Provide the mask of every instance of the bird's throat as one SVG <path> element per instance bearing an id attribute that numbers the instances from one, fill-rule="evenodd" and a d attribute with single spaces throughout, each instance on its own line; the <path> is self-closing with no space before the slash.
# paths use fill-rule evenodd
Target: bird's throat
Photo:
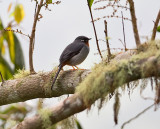
<path id="1" fill-rule="evenodd" d="M 89 48 L 89 42 L 86 42 L 86 44 Z"/>

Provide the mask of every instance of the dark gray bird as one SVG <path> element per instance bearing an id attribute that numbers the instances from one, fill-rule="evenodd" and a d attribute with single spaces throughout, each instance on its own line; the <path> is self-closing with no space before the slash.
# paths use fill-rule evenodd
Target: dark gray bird
<path id="1" fill-rule="evenodd" d="M 74 41 L 74 42 L 70 44 L 65 48 L 60 57 L 59 62 L 60 62 L 58 68 L 59 66 L 59 68 L 56 74 L 52 83 L 51 89 L 53 89 L 53 87 L 57 78 L 59 73 L 63 66 L 67 65 L 71 66 L 75 66 L 81 64 L 86 58 L 89 52 L 89 40 L 92 39 L 85 36 L 78 36 Z"/>

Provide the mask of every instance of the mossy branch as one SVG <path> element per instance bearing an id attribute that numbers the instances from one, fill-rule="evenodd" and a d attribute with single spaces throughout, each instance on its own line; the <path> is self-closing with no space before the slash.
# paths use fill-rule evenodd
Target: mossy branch
<path id="1" fill-rule="evenodd" d="M 76 90 L 76 93 L 70 97 L 61 102 L 57 105 L 56 106 L 49 109 L 52 112 L 50 116 L 48 116 L 49 120 L 54 124 L 57 122 L 62 120 L 68 117 L 84 110 L 88 107 L 90 107 L 97 99 L 102 98 L 111 93 L 112 93 L 118 88 L 129 82 L 134 81 L 140 79 L 156 76 L 160 76 L 160 51 L 159 53 L 160 44 L 160 42 L 158 46 L 155 42 L 150 44 L 145 44 L 142 46 L 140 46 L 141 51 L 137 55 L 129 56 L 124 56 L 125 54 L 117 56 L 109 65 L 105 63 L 101 63 L 96 66 L 95 67 L 92 71 L 85 79 L 82 83 L 80 83 Z M 37 128 L 41 129 L 43 126 L 43 121 L 40 115 L 36 115 L 31 118 L 26 119 L 21 123 L 14 128 L 17 129 L 33 129 Z M 128 54 L 127 55 L 131 52 L 128 51 L 124 53 Z M 67 76 L 63 78 L 65 79 Z M 144 49 L 141 48 L 146 48 Z M 28 127 L 33 127 L 31 128 Z"/>
<path id="2" fill-rule="evenodd" d="M 4 105 L 17 102 L 21 102 L 32 99 L 39 98 L 46 98 L 57 97 L 66 94 L 73 94 L 75 90 L 75 88 L 90 72 L 90 70 L 81 70 L 81 74 L 77 74 L 79 73 L 78 69 L 77 71 L 72 71 L 68 70 L 68 71 L 61 72 L 59 77 L 57 81 L 53 90 L 53 91 L 50 90 L 51 86 L 52 78 L 56 71 L 48 72 L 40 72 L 36 74 L 32 75 L 29 75 L 29 72 L 19 72 L 22 74 L 20 75 L 15 75 L 15 77 L 16 79 L 5 81 L 3 82 L 3 86 L 1 82 L 0 85 L 0 105 Z"/>

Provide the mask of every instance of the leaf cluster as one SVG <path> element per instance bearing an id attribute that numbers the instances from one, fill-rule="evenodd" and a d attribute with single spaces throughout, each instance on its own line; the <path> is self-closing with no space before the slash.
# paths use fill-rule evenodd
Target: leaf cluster
<path id="1" fill-rule="evenodd" d="M 13 22 L 15 21 L 18 24 L 22 21 L 24 17 L 24 13 L 23 6 L 20 4 L 16 4 L 14 10 L 10 15 L 10 16 L 14 16 L 14 20 L 14 21 L 11 21 L 12 22 L 8 23 L 7 27 L 4 27 L 2 20 L 0 18 L 0 70 L 5 80 L 10 78 L 16 73 L 18 69 L 23 69 L 25 66 L 23 51 L 21 45 L 20 41 L 14 32 L 10 31 L 4 31 L 10 29 L 11 31 L 13 24 Z M 10 4 L 8 8 L 8 13 L 11 10 L 12 4 Z M 9 59 L 8 60 L 7 55 L 9 55 Z"/>

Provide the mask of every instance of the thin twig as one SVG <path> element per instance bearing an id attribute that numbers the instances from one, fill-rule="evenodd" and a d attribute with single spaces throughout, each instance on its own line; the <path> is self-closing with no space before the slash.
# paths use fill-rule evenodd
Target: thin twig
<path id="1" fill-rule="evenodd" d="M 36 3 L 35 8 L 34 19 L 36 16 L 36 15 L 38 4 L 38 0 L 35 0 Z M 34 34 L 33 38 L 34 36 L 33 43 L 33 48 L 32 48 L 34 51 L 35 39 L 35 32 Z M 38 19 L 38 21 L 39 21 L 39 20 Z"/>
<path id="2" fill-rule="evenodd" d="M 123 42 L 121 39 L 118 39 L 122 44 L 125 48 L 125 46 Z"/>
<path id="3" fill-rule="evenodd" d="M 134 35 L 136 43 L 137 49 L 141 43 L 140 40 L 139 33 L 138 32 L 137 21 L 135 13 L 135 9 L 133 0 L 128 0 L 130 7 L 130 11 L 132 23 Z"/>
<path id="4" fill-rule="evenodd" d="M 107 1 L 109 0 L 97 0 L 99 1 L 95 1 L 94 4 L 101 2 Z"/>
<path id="5" fill-rule="evenodd" d="M 108 16 L 99 17 L 95 19 L 94 18 L 94 22 L 105 18 L 123 18 L 121 16 L 115 15 L 106 15 Z M 124 21 L 125 20 L 131 21 L 132 20 L 126 17 L 123 17 Z"/>
<path id="6" fill-rule="evenodd" d="M 108 5 L 101 7 L 96 8 L 93 10 L 99 10 L 104 9 L 108 7 L 115 7 L 125 9 L 129 9 L 129 8 L 125 6 L 117 5 L 108 4 Z"/>
<path id="7" fill-rule="evenodd" d="M 37 11 L 38 0 L 37 2 L 37 0 L 35 1 L 36 3 L 35 8 L 35 12 L 34 17 L 34 19 Z"/>
<path id="8" fill-rule="evenodd" d="M 108 21 L 104 20 L 105 30 L 104 30 L 106 42 L 108 54 L 108 62 L 109 62 L 111 54 L 109 43 L 108 39 L 108 35 L 107 22 Z"/>
<path id="9" fill-rule="evenodd" d="M 152 34 L 151 40 L 155 40 L 157 29 L 160 18 L 160 10 L 159 10 L 156 20 L 154 23 L 154 26 Z"/>
<path id="10" fill-rule="evenodd" d="M 1 71 L 0 74 L 2 82 L 4 82 L 4 81 Z"/>
<path id="11" fill-rule="evenodd" d="M 90 8 L 88 0 L 87 0 L 88 6 L 90 13 L 91 18 L 94 31 L 96 40 L 97 48 L 100 56 L 103 61 L 103 57 L 100 50 L 98 40 L 96 31 L 93 19 L 91 8 Z"/>
<path id="12" fill-rule="evenodd" d="M 57 4 L 57 5 L 61 3 L 61 1 L 55 1 L 57 2 L 49 3 L 50 6 L 52 3 L 52 5 Z M 46 6 L 44 7 L 48 6 L 48 5 L 45 1 L 43 5 L 44 6 Z"/>
<path id="13" fill-rule="evenodd" d="M 130 123 L 131 122 L 136 119 L 147 111 L 155 105 L 153 104 L 151 105 L 138 114 L 134 117 L 124 123 L 123 124 L 121 127 L 121 129 L 123 129 L 125 125 Z"/>
<path id="14" fill-rule="evenodd" d="M 121 10 L 122 20 L 123 31 L 124 43 L 125 51 L 127 51 L 126 45 L 125 34 L 124 23 L 123 16 L 123 12 Z"/>
<path id="15" fill-rule="evenodd" d="M 125 49 L 123 48 L 110 48 L 110 50 L 117 50 L 124 51 Z M 137 49 L 127 49 L 128 50 L 139 50 Z M 106 50 L 101 50 L 101 52 L 106 52 Z M 94 55 L 98 55 L 100 53 L 94 53 Z"/>
<path id="16" fill-rule="evenodd" d="M 21 30 L 17 29 L 16 30 L 10 29 L 4 29 L 5 31 L 9 31 L 13 32 L 18 33 L 27 37 L 30 38 L 29 33 L 28 35 L 23 33 Z"/>
<path id="17" fill-rule="evenodd" d="M 30 38 L 29 54 L 29 59 L 30 73 L 32 74 L 36 73 L 35 72 L 33 65 L 33 52 L 34 44 L 35 34 L 37 21 L 40 19 L 38 17 L 40 13 L 40 10 L 43 4 L 43 0 L 41 0 L 40 3 L 39 5 L 38 3 L 38 9 L 37 7 L 36 13 L 34 19 L 32 30 Z"/>
<path id="18" fill-rule="evenodd" d="M 4 81 L 1 71 L 0 74 L 2 83 L 3 85 Z M 1 86 L 2 86 L 2 85 L 1 84 Z"/>

